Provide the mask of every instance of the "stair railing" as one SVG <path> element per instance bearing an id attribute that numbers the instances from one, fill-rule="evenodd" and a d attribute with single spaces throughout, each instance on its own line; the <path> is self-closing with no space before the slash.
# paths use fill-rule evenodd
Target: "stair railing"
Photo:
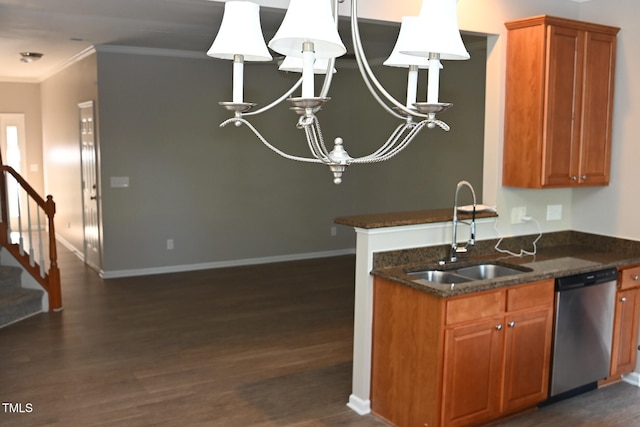
<path id="1" fill-rule="evenodd" d="M 56 311 L 62 310 L 60 272 L 57 263 L 57 251 L 54 226 L 55 204 L 51 195 L 46 196 L 46 201 L 12 167 L 5 165 L 0 165 L 0 202 L 1 206 L 0 221 L 0 245 L 6 248 L 32 277 L 48 292 L 49 310 Z"/>

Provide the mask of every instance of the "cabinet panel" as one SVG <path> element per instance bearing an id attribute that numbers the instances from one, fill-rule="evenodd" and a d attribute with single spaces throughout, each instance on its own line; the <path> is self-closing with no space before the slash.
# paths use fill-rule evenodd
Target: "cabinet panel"
<path id="1" fill-rule="evenodd" d="M 614 331 L 610 377 L 613 378 L 618 377 L 623 374 L 631 372 L 635 368 L 638 325 L 640 310 L 640 289 L 636 288 L 618 292 L 615 312 Z"/>
<path id="2" fill-rule="evenodd" d="M 495 318 L 468 326 L 456 327 L 445 331 L 445 362 L 443 382 L 443 425 L 448 426 L 474 425 L 480 422 L 494 418 L 499 414 L 499 404 L 498 397 L 501 376 L 498 374 L 501 366 L 503 334 L 502 318 Z"/>
<path id="3" fill-rule="evenodd" d="M 623 289 L 628 289 L 638 287 L 640 287 L 640 266 L 635 266 L 637 267 L 626 268 L 621 271 L 620 276 L 620 289 L 625 290 Z"/>
<path id="4" fill-rule="evenodd" d="M 469 296 L 469 295 L 457 298 L 453 298 L 446 303 L 446 325 L 450 325 L 467 321 L 477 320 L 499 314 L 505 310 L 504 292 L 495 291 L 497 292 L 485 292 L 476 294 Z"/>
<path id="5" fill-rule="evenodd" d="M 586 37 L 585 60 L 585 80 L 582 109 L 583 113 L 582 128 L 581 132 L 582 142 L 580 177 L 581 182 L 590 185 L 605 185 L 609 183 L 610 160 L 610 153 L 612 126 L 613 97 L 615 66 L 615 37 L 607 34 L 587 33 Z"/>
<path id="6" fill-rule="evenodd" d="M 570 185 L 572 176 L 577 176 L 579 164 L 580 122 L 580 115 L 576 107 L 580 105 L 582 75 L 580 74 L 583 57 L 582 42 L 583 37 L 581 32 L 575 29 L 551 26 L 549 29 L 548 46 L 548 58 L 562 58 L 562 60 L 548 60 L 548 88 L 545 101 L 547 108 L 546 116 L 547 127 L 544 142 L 545 159 L 543 166 L 543 185 Z"/>
<path id="7" fill-rule="evenodd" d="M 554 300 L 554 279 L 549 279 L 507 289 L 507 311 L 512 311 L 521 310 L 538 306 L 553 306 Z"/>
<path id="8" fill-rule="evenodd" d="M 374 285 L 371 390 L 371 404 L 373 412 L 399 426 L 427 425 L 435 426 L 440 414 L 441 397 L 439 391 L 441 376 L 441 371 L 443 308 L 443 300 L 439 298 L 387 280 L 376 278 Z"/>
<path id="9" fill-rule="evenodd" d="M 548 393 L 550 360 L 551 355 L 552 317 L 552 309 L 550 308 L 511 315 L 506 317 L 505 368 L 502 398 L 502 412 L 507 413 L 530 407 L 546 399 Z"/>

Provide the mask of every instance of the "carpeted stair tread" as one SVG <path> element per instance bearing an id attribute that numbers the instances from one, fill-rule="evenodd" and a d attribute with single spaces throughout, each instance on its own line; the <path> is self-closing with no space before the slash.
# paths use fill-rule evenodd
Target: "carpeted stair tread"
<path id="1" fill-rule="evenodd" d="M 4 272 L 14 267 L 0 267 L 0 327 L 2 327 L 41 312 L 42 310 L 42 299 L 43 291 L 41 290 L 22 288 L 19 281 L 21 270 L 17 268 L 18 285 L 14 286 L 12 282 L 13 278 L 6 283 L 2 280 Z M 9 276 L 16 273 L 12 272 Z"/>

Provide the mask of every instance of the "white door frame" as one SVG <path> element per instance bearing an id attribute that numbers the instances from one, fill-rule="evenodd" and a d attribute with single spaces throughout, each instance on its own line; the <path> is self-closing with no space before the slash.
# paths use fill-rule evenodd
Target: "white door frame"
<path id="1" fill-rule="evenodd" d="M 98 156 L 96 126 L 93 101 L 87 101 L 78 104 L 79 112 L 79 124 L 81 163 L 81 170 L 83 226 L 83 253 L 85 263 L 98 271 L 102 271 L 102 246 L 100 212 L 100 191 L 98 167 Z"/>

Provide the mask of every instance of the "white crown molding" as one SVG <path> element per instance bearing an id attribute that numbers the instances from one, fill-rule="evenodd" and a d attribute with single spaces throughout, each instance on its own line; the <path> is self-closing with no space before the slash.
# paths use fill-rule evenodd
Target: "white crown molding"
<path id="1" fill-rule="evenodd" d="M 96 52 L 93 46 L 90 46 L 70 58 L 58 67 L 57 67 L 48 73 L 39 80 L 40 82 L 44 81 L 60 72 L 74 64 L 90 56 Z"/>

